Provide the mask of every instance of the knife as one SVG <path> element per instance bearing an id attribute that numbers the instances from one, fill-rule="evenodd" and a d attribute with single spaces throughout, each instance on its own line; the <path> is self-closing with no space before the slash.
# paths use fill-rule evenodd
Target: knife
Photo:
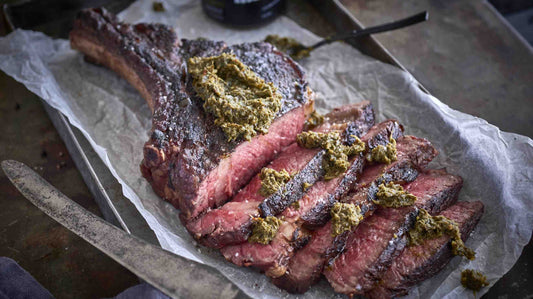
<path id="1" fill-rule="evenodd" d="M 27 166 L 20 162 L 12 160 L 1 161 L 1 166 L 9 179 L 25 197 L 47 215 L 106 254 L 142 279 L 172 298 L 250 298 L 217 270 L 208 266 L 185 259 L 161 248 L 148 243 L 112 225 L 88 211 L 67 197 Z"/>

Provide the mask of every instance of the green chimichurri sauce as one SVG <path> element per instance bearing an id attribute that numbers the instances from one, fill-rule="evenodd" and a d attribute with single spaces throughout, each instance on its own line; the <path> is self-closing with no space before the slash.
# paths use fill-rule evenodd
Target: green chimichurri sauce
<path id="1" fill-rule="evenodd" d="M 402 186 L 398 184 L 394 184 L 392 181 L 387 184 L 383 184 L 383 183 L 378 186 L 378 191 L 376 194 L 377 200 L 372 201 L 377 204 L 385 207 L 394 208 L 398 208 L 408 206 L 412 206 L 415 202 L 417 198 L 413 195 L 404 190 Z"/>
<path id="2" fill-rule="evenodd" d="M 196 92 L 204 101 L 204 109 L 215 116 L 215 124 L 221 127 L 230 142 L 242 137 L 248 141 L 259 133 L 266 134 L 276 114 L 280 110 L 282 96 L 271 82 L 266 82 L 233 55 L 224 53 L 218 56 L 206 57 L 193 57 L 188 60 L 188 70 L 193 80 L 193 85 Z"/>
<path id="3" fill-rule="evenodd" d="M 269 244 L 276 235 L 279 228 L 283 221 L 273 216 L 268 216 L 265 218 L 254 218 L 252 225 L 252 233 L 248 239 L 248 242 L 252 243 Z"/>
<path id="4" fill-rule="evenodd" d="M 391 136 L 389 139 L 389 143 L 385 146 L 379 145 L 372 149 L 367 155 L 367 159 L 369 162 L 373 162 L 389 164 L 392 162 L 397 160 L 396 140 Z"/>
<path id="5" fill-rule="evenodd" d="M 472 250 L 466 247 L 460 236 L 460 231 L 457 223 L 443 216 L 432 216 L 424 209 L 420 209 L 419 214 L 416 219 L 415 225 L 409 232 L 409 237 L 410 245 L 416 245 L 420 244 L 426 240 L 440 237 L 445 234 L 452 238 L 451 239 L 452 251 L 453 255 L 460 255 L 465 257 L 470 260 L 475 259 L 475 252 Z"/>
<path id="6" fill-rule="evenodd" d="M 166 10 L 162 2 L 156 1 L 155 0 L 152 4 L 152 7 L 155 12 L 162 12 L 166 11 Z"/>
<path id="7" fill-rule="evenodd" d="M 324 116 L 320 114 L 314 110 L 310 115 L 305 124 L 305 126 L 307 130 L 311 130 L 323 124 L 324 120 Z"/>
<path id="8" fill-rule="evenodd" d="M 481 272 L 470 269 L 467 269 L 461 272 L 461 284 L 466 288 L 472 290 L 476 292 L 489 285 L 486 276 L 481 273 Z"/>
<path id="9" fill-rule="evenodd" d="M 350 165 L 348 160 L 350 156 L 352 156 L 362 152 L 365 150 L 365 143 L 355 136 L 355 142 L 349 146 L 343 144 L 340 133 L 337 131 L 333 131 L 328 133 L 306 132 L 300 133 L 297 137 L 297 141 L 300 146 L 307 148 L 321 148 L 326 150 L 326 154 L 323 161 L 323 168 L 325 172 L 324 179 L 327 180 L 337 177 L 346 171 Z"/>
<path id="10" fill-rule="evenodd" d="M 346 231 L 351 231 L 353 227 L 357 226 L 363 218 L 360 207 L 353 204 L 343 203 L 335 203 L 330 212 L 332 219 L 332 236 L 337 236 L 341 234 Z"/>
<path id="11" fill-rule="evenodd" d="M 268 35 L 264 41 L 269 43 L 275 46 L 279 50 L 291 56 L 293 59 L 298 60 L 309 56 L 311 49 L 300 43 L 295 39 L 287 37 L 281 37 L 277 35 Z"/>
<path id="12" fill-rule="evenodd" d="M 279 172 L 273 169 L 264 167 L 261 171 L 260 175 L 261 183 L 261 187 L 258 192 L 263 196 L 267 197 L 275 193 L 280 189 L 291 179 L 291 175 L 285 170 L 282 170 Z"/>
<path id="13" fill-rule="evenodd" d="M 300 204 L 299 201 L 296 201 L 292 203 L 291 206 L 293 209 L 298 210 L 300 208 Z"/>

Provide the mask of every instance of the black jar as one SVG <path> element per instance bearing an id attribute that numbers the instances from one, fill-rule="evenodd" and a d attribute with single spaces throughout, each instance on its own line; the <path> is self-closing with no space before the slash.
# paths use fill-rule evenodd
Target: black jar
<path id="1" fill-rule="evenodd" d="M 239 26 L 254 25 L 258 25 L 270 21 L 282 13 L 286 4 L 286 0 L 202 0 L 202 6 L 205 13 L 212 18 L 226 24 Z"/>

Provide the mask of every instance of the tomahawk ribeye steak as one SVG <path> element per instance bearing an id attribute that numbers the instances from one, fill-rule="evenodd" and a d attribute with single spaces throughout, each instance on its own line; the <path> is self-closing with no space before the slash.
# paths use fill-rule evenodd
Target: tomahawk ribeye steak
<path id="1" fill-rule="evenodd" d="M 312 109 L 312 94 L 305 79 L 302 68 L 290 58 L 267 43 L 248 43 L 230 46 L 224 43 L 207 40 L 179 40 L 172 28 L 161 24 L 140 24 L 132 25 L 119 22 L 115 16 L 102 9 L 88 9 L 80 13 L 70 34 L 71 47 L 85 53 L 88 60 L 109 67 L 130 82 L 144 97 L 153 112 L 152 131 L 144 147 L 144 159 L 141 166 L 142 173 L 151 184 L 156 193 L 180 209 L 184 218 L 189 219 L 197 216 L 207 209 L 219 206 L 229 199 L 281 150 L 293 142 L 303 127 L 306 116 Z M 241 139 L 230 142 L 220 127 L 215 125 L 213 115 L 203 110 L 203 101 L 195 94 L 187 69 L 187 60 L 192 57 L 206 57 L 218 55 L 224 53 L 232 53 L 266 82 L 272 82 L 282 96 L 282 106 L 271 125 L 267 134 L 258 135 L 247 142 Z"/>

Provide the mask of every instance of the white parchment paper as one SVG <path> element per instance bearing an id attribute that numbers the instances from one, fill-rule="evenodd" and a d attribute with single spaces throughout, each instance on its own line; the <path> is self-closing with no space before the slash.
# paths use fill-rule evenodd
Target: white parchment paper
<path id="1" fill-rule="evenodd" d="M 430 139 L 440 152 L 432 167 L 446 167 L 450 172 L 464 177 L 464 186 L 459 200 L 482 200 L 485 205 L 485 215 L 466 244 L 477 252 L 477 260 L 470 262 L 456 257 L 441 273 L 411 291 L 411 298 L 474 298 L 473 293 L 460 286 L 460 271 L 466 267 L 484 271 L 492 285 L 512 267 L 530 238 L 533 227 L 533 141 L 527 137 L 503 132 L 479 118 L 453 110 L 435 98 L 420 91 L 414 78 L 407 73 L 362 54 L 346 44 L 337 43 L 317 50 L 303 62 L 311 86 L 318 95 L 317 107 L 323 112 L 340 105 L 369 99 L 373 103 L 379 120 L 395 118 L 405 125 L 406 133 Z M 0 68 L 68 117 L 71 123 L 82 131 L 96 151 L 122 185 L 124 194 L 132 201 L 154 231 L 162 247 L 186 258 L 214 266 L 251 296 L 258 298 L 291 297 L 268 282 L 264 276 L 250 269 L 238 268 L 227 262 L 217 252 L 198 247 L 179 222 L 176 209 L 157 197 L 139 171 L 143 145 L 147 139 L 151 123 L 150 111 L 142 98 L 128 83 L 109 70 L 84 62 L 81 54 L 70 49 L 68 40 L 55 40 L 36 32 L 18 30 L 0 40 Z M 201 11 L 198 1 L 169 1 L 165 2 L 166 12 L 156 13 L 151 10 L 152 1 L 146 0 L 135 3 L 119 15 L 126 22 L 159 22 L 174 26 L 181 38 L 203 37 L 235 43 L 257 41 L 272 33 L 294 37 L 308 45 L 319 38 L 283 16 L 267 26 L 252 30 L 227 29 L 207 18 Z M 322 281 L 301 298 L 323 298 L 336 296 L 326 282 Z M 487 292 L 486 287 L 477 296 Z"/>

